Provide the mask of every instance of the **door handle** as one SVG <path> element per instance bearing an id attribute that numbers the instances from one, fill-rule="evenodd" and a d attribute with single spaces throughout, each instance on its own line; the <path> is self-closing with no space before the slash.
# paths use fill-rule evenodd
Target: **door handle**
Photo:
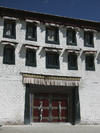
<path id="1" fill-rule="evenodd" d="M 61 120 L 61 102 L 60 101 L 58 102 L 59 106 L 59 120 Z"/>
<path id="2" fill-rule="evenodd" d="M 43 103 L 44 102 L 40 101 L 40 105 L 38 109 L 39 111 L 40 117 L 40 121 L 42 121 L 43 108 L 43 106 L 42 108 Z"/>
<path id="3" fill-rule="evenodd" d="M 52 106 L 49 106 L 49 109 L 52 109 Z"/>

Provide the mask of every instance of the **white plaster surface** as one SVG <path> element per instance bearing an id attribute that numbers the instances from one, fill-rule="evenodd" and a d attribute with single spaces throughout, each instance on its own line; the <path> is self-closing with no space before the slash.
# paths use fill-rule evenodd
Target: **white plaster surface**
<path id="1" fill-rule="evenodd" d="M 66 40 L 67 40 L 66 33 L 66 28 L 59 28 L 59 37 L 60 45 L 50 44 L 45 43 L 45 25 L 37 25 L 37 41 L 31 41 L 25 40 L 26 30 L 26 22 L 17 20 L 16 23 L 16 39 L 3 38 L 3 27 L 4 21 L 1 17 L 0 20 L 0 41 L 4 40 L 7 41 L 17 42 L 18 43 L 15 49 L 15 65 L 11 65 L 3 64 L 3 45 L 0 44 L 0 121 L 4 123 L 4 124 L 9 123 L 16 123 L 16 124 L 20 123 L 20 124 L 24 122 L 24 115 L 25 93 L 25 85 L 22 84 L 22 77 L 21 72 L 25 73 L 40 74 L 50 75 L 63 76 L 81 77 L 79 89 L 80 106 L 81 120 L 81 124 L 100 124 L 100 90 L 99 92 L 100 84 L 100 80 L 99 82 L 100 76 L 100 32 L 98 32 L 94 33 L 94 48 L 86 47 L 84 47 L 84 32 L 81 28 L 81 30 L 76 32 L 77 44 L 77 46 L 68 46 Z M 47 47 L 62 48 L 62 51 L 59 57 L 60 63 L 60 69 L 46 69 L 46 61 L 45 52 L 42 48 L 46 46 Z M 23 44 L 27 44 L 36 45 L 40 46 L 36 53 L 36 59 L 37 67 L 31 67 L 25 66 L 26 52 L 26 50 Z M 81 49 L 81 51 L 79 55 L 78 56 L 78 70 L 68 70 L 68 63 L 67 52 L 64 50 L 68 48 L 73 49 Z M 95 71 L 86 71 L 85 68 L 85 55 L 81 52 L 84 50 L 97 50 L 97 54 L 95 58 Z"/>

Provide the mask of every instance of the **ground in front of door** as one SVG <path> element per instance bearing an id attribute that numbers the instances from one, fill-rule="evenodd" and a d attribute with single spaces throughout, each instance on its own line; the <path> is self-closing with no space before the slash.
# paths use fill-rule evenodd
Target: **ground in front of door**
<path id="1" fill-rule="evenodd" d="M 74 125 L 74 126 L 69 124 L 68 126 L 68 124 L 58 123 L 44 123 L 46 124 L 42 123 L 44 124 L 40 123 L 42 124 L 25 125 L 15 125 L 17 126 L 13 125 L 5 126 L 0 127 L 0 133 L 99 133 L 100 131 L 100 125 Z"/>

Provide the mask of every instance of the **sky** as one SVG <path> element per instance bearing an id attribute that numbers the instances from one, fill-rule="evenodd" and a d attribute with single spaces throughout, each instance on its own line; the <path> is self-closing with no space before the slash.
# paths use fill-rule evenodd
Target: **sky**
<path id="1" fill-rule="evenodd" d="M 81 19 L 87 20 L 96 21 L 100 22 L 100 0 L 0 0 L 0 6 L 11 8 L 19 9 L 24 10 L 35 12 L 50 14 L 54 15 L 67 17 Z"/>

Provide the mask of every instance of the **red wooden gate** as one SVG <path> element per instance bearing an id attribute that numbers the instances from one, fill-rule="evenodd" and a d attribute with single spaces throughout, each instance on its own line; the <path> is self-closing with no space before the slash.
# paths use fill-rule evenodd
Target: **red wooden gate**
<path id="1" fill-rule="evenodd" d="M 52 94 L 46 93 L 34 93 L 33 110 L 33 122 L 67 122 L 68 120 L 68 94 L 60 93 L 50 93 Z"/>

